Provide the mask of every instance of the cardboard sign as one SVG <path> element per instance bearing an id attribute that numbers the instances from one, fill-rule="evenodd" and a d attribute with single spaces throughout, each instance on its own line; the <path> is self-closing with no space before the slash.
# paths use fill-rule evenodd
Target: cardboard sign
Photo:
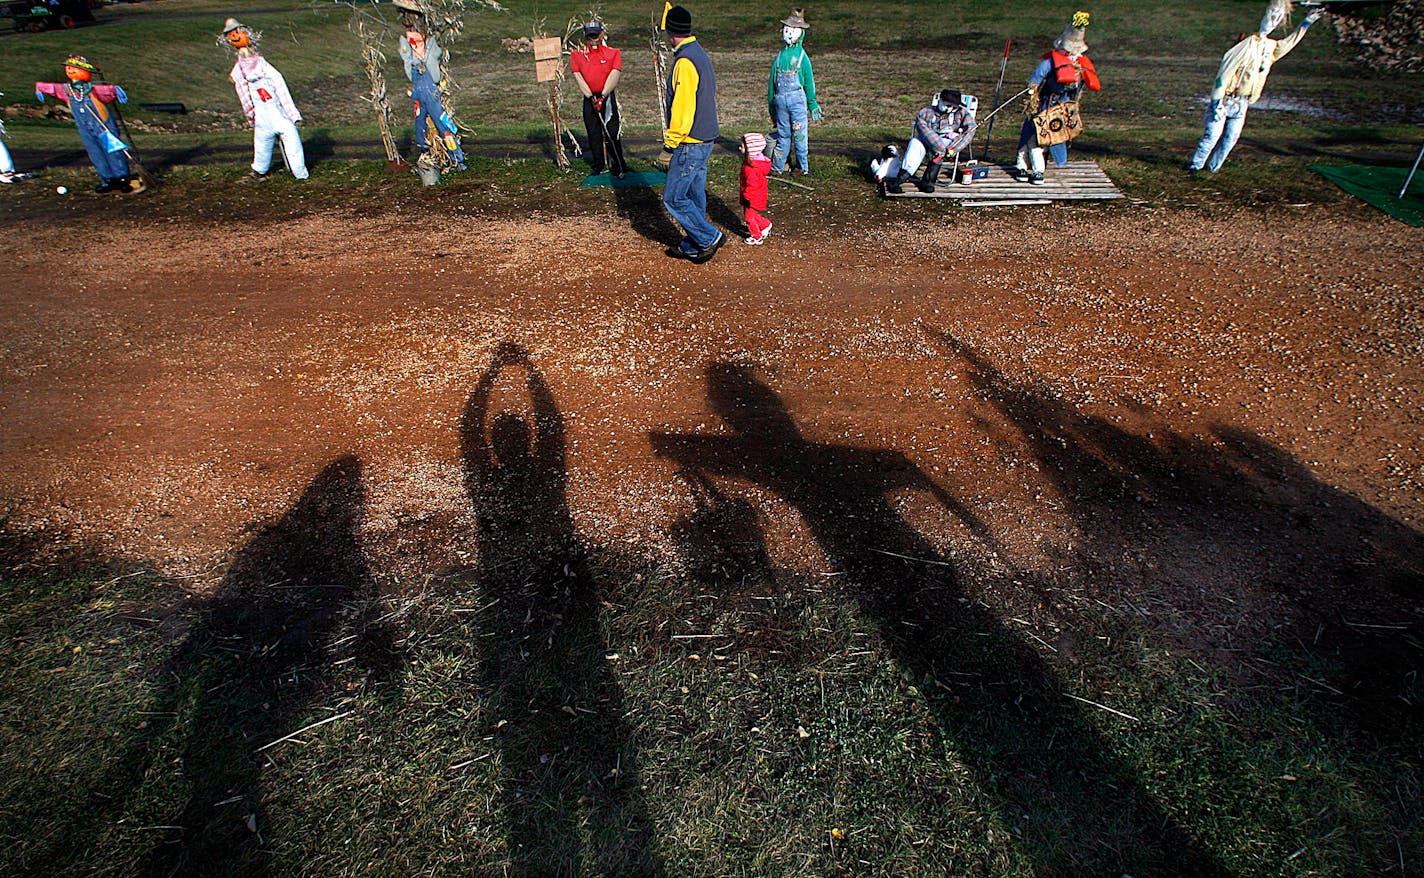
<path id="1" fill-rule="evenodd" d="M 556 79 L 562 64 L 562 40 L 557 37 L 548 37 L 533 40 L 533 47 L 536 66 L 536 81 L 540 83 L 549 82 Z"/>

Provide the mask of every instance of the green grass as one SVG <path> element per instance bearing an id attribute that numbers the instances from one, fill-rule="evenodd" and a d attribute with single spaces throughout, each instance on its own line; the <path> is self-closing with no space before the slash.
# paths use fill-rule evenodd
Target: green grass
<path id="1" fill-rule="evenodd" d="M 227 636 L 207 640 L 217 610 L 147 571 L 54 556 L 55 542 L 7 533 L 1 596 L 0 739 L 5 754 L 0 796 L 5 874 L 247 874 L 262 866 L 284 874 L 553 874 L 556 864 L 588 874 L 758 875 L 945 874 L 1180 874 L 1133 806 L 1160 802 L 1159 819 L 1183 828 L 1204 859 L 1230 875 L 1388 874 L 1403 857 L 1416 866 L 1424 817 L 1418 742 L 1403 729 L 1377 735 L 1319 687 L 1279 684 L 1297 675 L 1328 680 L 1332 669 L 1297 649 L 1258 650 L 1283 673 L 1251 688 L 1200 666 L 1127 617 L 1096 616 L 1079 631 L 1080 655 L 1054 671 L 1051 686 L 1135 716 L 1136 722 L 1074 702 L 1035 707 L 1031 690 L 1003 700 L 970 675 L 920 677 L 894 656 L 903 654 L 832 580 L 785 573 L 714 582 L 595 553 L 582 594 L 557 619 L 511 627 L 474 572 L 454 571 L 370 615 L 360 601 L 344 603 L 323 655 L 271 680 L 255 673 L 265 654 Z M 359 618 L 399 632 L 397 670 L 385 673 L 354 644 L 364 636 Z M 258 748 L 313 723 L 340 716 L 280 746 Z M 992 678 L 1012 659 L 989 653 L 981 669 Z"/>
<path id="2" fill-rule="evenodd" d="M 1424 844 L 1424 777 L 1417 711 L 1333 693 L 1309 682 L 1346 676 L 1327 651 L 1260 642 L 1242 660 L 1269 669 L 1243 680 L 1175 645 L 1144 617 L 1098 613 L 1075 616 L 1076 657 L 1039 655 L 989 614 L 968 610 L 939 636 L 916 640 L 839 579 L 758 566 L 697 572 L 595 550 L 561 619 L 530 626 L 487 600 L 499 584 L 477 570 L 445 571 L 418 591 L 381 596 L 382 571 L 352 574 L 362 587 L 323 602 L 331 616 L 303 654 L 280 661 L 215 603 L 141 567 L 76 551 L 61 535 L 1 531 L 0 549 L 0 874 L 287 874 L 364 875 L 551 873 L 710 875 L 1177 875 L 1197 865 L 1244 876 L 1417 873 Z M 610 213 L 609 190 L 579 190 L 542 155 L 550 133 L 529 57 L 500 52 L 497 38 L 527 33 L 539 9 L 557 30 L 575 9 L 523 3 L 473 16 L 456 52 L 457 109 L 473 127 L 471 168 L 432 189 L 382 170 L 345 12 L 325 5 L 250 15 L 308 115 L 308 148 L 327 151 L 306 185 L 284 178 L 242 186 L 248 145 L 213 37 L 231 8 L 205 0 L 167 0 L 102 12 L 108 23 L 74 32 L 2 38 L 0 76 L 10 104 L 26 105 L 29 81 L 56 77 L 65 51 L 84 50 L 140 101 L 182 100 L 202 112 L 176 120 L 133 109 L 140 147 L 165 157 L 165 184 L 139 199 L 89 199 L 90 170 L 80 163 L 46 170 L 45 185 L 6 187 L 7 203 L 32 216 L 101 209 L 132 217 L 294 216 L 340 207 L 413 214 L 432 209 L 488 215 Z M 1183 180 L 1178 167 L 1198 134 L 1201 95 L 1230 36 L 1255 22 L 1260 3 L 1239 0 L 1166 15 L 1159 5 L 1119 2 L 1095 7 L 1090 39 L 1107 87 L 1089 105 L 1089 130 L 1076 148 L 1105 167 L 1131 200 L 1189 213 L 1322 202 L 1368 212 L 1303 170 L 1311 162 L 1403 161 L 1417 148 L 1417 132 L 1387 106 L 1417 107 L 1421 76 L 1380 75 L 1352 67 L 1325 33 L 1313 35 L 1273 73 L 1271 89 L 1349 112 L 1340 122 L 1254 112 L 1236 162 L 1211 179 Z M 813 7 L 811 43 L 829 119 L 813 132 L 816 193 L 776 187 L 771 212 L 785 233 L 836 232 L 895 216 L 944 217 L 945 205 L 871 198 L 858 153 L 904 136 L 910 114 L 945 80 L 990 95 L 1004 36 L 1022 38 L 1008 77 L 1014 82 L 1062 23 L 1063 11 L 1004 3 L 826 3 Z M 702 36 L 717 54 L 727 133 L 765 126 L 761 100 L 780 10 L 742 2 L 694 5 Z M 656 130 L 642 31 L 649 5 L 618 1 L 603 8 L 630 60 L 627 109 L 634 139 L 649 144 Z M 15 149 L 75 153 L 68 122 L 7 116 Z M 737 159 L 722 153 L 712 163 L 711 192 L 733 204 Z M 965 590 L 994 582 L 992 570 L 961 569 Z M 191 149 L 232 157 L 216 163 L 171 158 Z M 1015 132 L 1005 124 L 993 140 L 1002 156 Z M 1062 695 L 1108 704 L 1136 722 Z M 285 744 L 263 745 L 334 716 Z M 627 209 L 659 211 L 655 196 Z"/>
<path id="3" fill-rule="evenodd" d="M 1012 3 L 887 3 L 867 14 L 862 3 L 826 2 L 811 10 L 813 27 L 808 41 L 827 118 L 812 130 L 812 143 L 840 150 L 905 137 L 910 118 L 931 92 L 947 84 L 978 93 L 987 104 L 993 95 L 1004 38 L 1017 40 L 1004 88 L 1015 90 L 1063 23 L 1064 11 Z M 213 40 L 230 8 L 210 0 L 167 0 L 101 10 L 101 25 L 73 31 L 6 36 L 0 58 L 0 82 L 9 105 L 34 106 L 28 83 L 61 78 L 64 53 L 85 52 L 134 98 L 126 116 L 140 123 L 139 147 L 150 151 L 242 142 L 243 125 L 227 76 L 232 60 Z M 1088 36 L 1106 87 L 1086 100 L 1088 131 L 1078 145 L 1088 154 L 1114 153 L 1181 162 L 1199 134 L 1201 103 L 1223 50 L 1258 17 L 1257 2 L 1202 3 L 1188 14 L 1168 15 L 1151 3 L 1119 2 L 1096 5 Z M 1293 112 L 1258 110 L 1252 114 L 1239 155 L 1363 155 L 1368 160 L 1405 161 L 1416 147 L 1420 91 L 1424 76 L 1378 72 L 1353 64 L 1323 22 L 1273 73 L 1267 94 L 1299 100 L 1335 115 L 1336 121 Z M 530 33 L 541 16 L 555 33 L 580 9 L 513 1 L 505 13 L 482 10 L 469 15 L 464 33 L 452 48 L 455 111 L 470 128 L 468 151 L 495 157 L 542 154 L 528 142 L 548 142 L 550 127 L 541 87 L 534 83 L 531 57 L 501 51 L 500 38 Z M 361 101 L 365 80 L 347 6 L 279 1 L 247 18 L 265 33 L 264 52 L 285 74 L 310 129 L 328 132 L 338 158 L 381 157 L 367 105 Z M 694 5 L 697 29 L 717 61 L 722 125 L 727 136 L 769 127 L 765 107 L 766 71 L 778 44 L 777 12 L 749 2 Z M 650 141 L 660 130 L 647 43 L 651 13 L 646 3 L 600 3 L 615 43 L 625 49 L 624 114 L 629 137 Z M 7 120 L 12 150 L 53 150 L 77 144 L 61 123 L 11 115 Z M 405 116 L 404 82 L 393 40 L 387 47 L 391 103 L 399 123 Z M 149 113 L 136 103 L 182 100 L 194 113 L 178 117 Z M 565 88 L 563 114 L 582 134 L 572 85 Z M 995 132 L 1002 146 L 1014 137 L 1015 120 L 1010 112 Z"/>

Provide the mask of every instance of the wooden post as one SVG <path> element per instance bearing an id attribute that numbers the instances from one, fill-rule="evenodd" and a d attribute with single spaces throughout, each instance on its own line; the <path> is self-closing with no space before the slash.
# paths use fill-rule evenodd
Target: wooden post
<path id="1" fill-rule="evenodd" d="M 563 143 L 564 129 L 560 109 L 561 90 L 560 85 L 563 78 L 563 40 L 557 37 L 541 37 L 533 39 L 536 81 L 547 85 L 547 101 L 553 127 L 556 163 L 561 171 L 568 171 L 571 165 Z"/>

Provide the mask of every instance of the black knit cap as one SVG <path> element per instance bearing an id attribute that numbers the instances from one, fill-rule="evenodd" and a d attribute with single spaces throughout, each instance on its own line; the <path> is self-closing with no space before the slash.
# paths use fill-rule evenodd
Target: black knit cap
<path id="1" fill-rule="evenodd" d="M 692 32 L 692 19 L 691 14 L 684 6 L 678 5 L 670 8 L 665 15 L 664 28 L 670 36 L 690 36 Z"/>

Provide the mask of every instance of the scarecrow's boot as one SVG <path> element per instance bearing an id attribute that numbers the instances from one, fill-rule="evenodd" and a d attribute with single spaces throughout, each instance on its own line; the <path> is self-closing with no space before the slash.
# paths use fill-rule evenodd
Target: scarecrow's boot
<path id="1" fill-rule="evenodd" d="M 942 161 L 937 158 L 927 162 L 918 187 L 923 193 L 931 193 L 935 192 L 938 180 L 942 167 Z"/>
<path id="2" fill-rule="evenodd" d="M 885 187 L 887 192 L 895 194 L 903 194 L 903 184 L 909 180 L 911 176 L 910 173 L 902 168 L 895 177 L 889 178 L 885 181 Z"/>

